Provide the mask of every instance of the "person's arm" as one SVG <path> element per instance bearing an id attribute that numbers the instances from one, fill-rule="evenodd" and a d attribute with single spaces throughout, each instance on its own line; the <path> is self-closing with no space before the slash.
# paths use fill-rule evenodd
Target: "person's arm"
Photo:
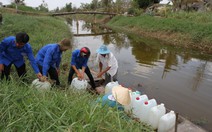
<path id="1" fill-rule="evenodd" d="M 3 53 L 6 49 L 7 47 L 7 43 L 8 43 L 5 38 L 0 44 L 0 73 L 4 70 L 4 66 L 2 61 L 3 59 Z"/>
<path id="2" fill-rule="evenodd" d="M 4 65 L 2 64 L 0 64 L 0 72 L 1 74 L 3 70 L 4 72 Z"/>
<path id="3" fill-rule="evenodd" d="M 60 72 L 60 68 L 59 65 L 60 67 L 61 58 L 61 56 L 56 62 L 56 69 L 59 77 Z"/>
<path id="4" fill-rule="evenodd" d="M 77 75 L 78 79 L 81 80 L 82 80 L 82 76 L 78 69 L 77 69 L 75 65 L 72 65 L 72 67 Z"/>
<path id="5" fill-rule="evenodd" d="M 77 51 L 73 51 L 72 53 L 71 62 L 71 66 L 74 70 L 78 77 L 78 79 L 81 79 L 82 77 L 76 66 L 77 65 L 76 62 L 78 52 Z"/>
<path id="6" fill-rule="evenodd" d="M 111 67 L 107 66 L 109 67 L 107 67 L 102 71 L 97 74 L 98 79 L 99 78 L 103 76 L 102 75 L 108 71 Z"/>
<path id="7" fill-rule="evenodd" d="M 28 53 L 26 53 L 32 67 L 37 76 L 37 78 L 41 78 L 42 76 L 42 75 L 39 70 L 36 62 L 33 54 L 32 49 L 30 45 L 27 45 L 27 49 L 26 52 Z"/>
<path id="8" fill-rule="evenodd" d="M 100 61 L 99 63 L 99 72 L 103 71 L 102 70 L 103 65 Z"/>
<path id="9" fill-rule="evenodd" d="M 82 74 L 81 72 L 82 78 L 83 79 L 84 79 L 84 75 L 86 67 L 83 66 L 82 69 Z"/>
<path id="10" fill-rule="evenodd" d="M 44 56 L 45 56 L 43 62 L 43 66 L 42 73 L 43 71 L 43 76 L 47 76 L 49 68 L 50 68 L 50 62 L 52 61 L 52 57 L 54 53 L 54 48 L 48 48 Z"/>

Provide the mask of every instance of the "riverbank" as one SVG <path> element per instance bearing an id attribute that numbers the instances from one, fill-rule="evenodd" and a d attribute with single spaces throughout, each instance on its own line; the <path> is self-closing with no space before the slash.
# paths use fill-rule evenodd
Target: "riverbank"
<path id="1" fill-rule="evenodd" d="M 104 17 L 98 16 L 96 18 L 96 22 L 99 23 L 103 24 L 104 23 L 108 26 L 113 29 L 120 30 L 129 33 L 135 34 L 146 37 L 150 37 L 158 39 L 163 40 L 165 44 L 177 46 L 190 49 L 196 50 L 207 53 L 212 54 L 212 43 L 211 45 L 212 37 L 212 15 L 209 13 L 177 13 L 175 14 L 169 14 L 166 18 L 162 17 L 155 17 L 147 15 L 143 15 L 135 17 L 117 16 L 111 19 L 110 21 L 108 17 Z M 93 17 L 87 16 L 83 16 L 85 17 L 79 17 L 88 20 L 93 21 Z"/>
<path id="2" fill-rule="evenodd" d="M 42 92 L 31 88 L 30 85 L 35 76 L 31 67 L 27 64 L 27 78 L 28 83 L 21 83 L 14 71 L 11 72 L 11 79 L 10 83 L 6 82 L 1 82 L 0 85 L 0 102 L 1 100 L 0 109 L 1 113 L 0 118 L 0 129 L 3 131 L 115 131 L 154 131 L 150 127 L 126 117 L 123 112 L 118 110 L 115 108 L 102 107 L 101 104 L 96 103 L 97 96 L 91 94 L 86 92 L 84 93 L 75 92 L 70 90 L 59 90 L 54 88 L 48 92 Z M 28 33 L 30 37 L 30 43 L 33 49 L 34 55 L 44 45 L 50 43 L 56 43 L 65 37 L 72 38 L 72 35 L 69 28 L 65 23 L 63 18 L 43 16 L 32 16 L 16 14 L 3 13 L 3 22 L 0 26 L 0 37 L 1 41 L 5 37 L 9 36 L 21 31 L 24 31 Z M 67 71 L 61 68 L 60 81 L 61 79 L 62 84 L 67 84 Z M 63 56 L 62 64 L 70 62 L 71 51 L 66 51 Z M 67 89 L 68 85 L 64 85 L 63 89 Z"/>

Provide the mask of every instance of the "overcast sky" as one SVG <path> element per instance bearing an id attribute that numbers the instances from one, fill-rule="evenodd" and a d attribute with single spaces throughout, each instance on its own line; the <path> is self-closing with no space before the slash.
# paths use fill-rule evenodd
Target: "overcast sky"
<path id="1" fill-rule="evenodd" d="M 78 7 L 82 4 L 80 3 L 91 3 L 92 0 L 44 0 L 48 5 L 48 9 L 51 10 L 56 9 L 58 7 L 60 8 L 65 6 L 67 4 L 65 3 L 70 3 L 70 2 L 72 3 L 72 7 Z M 38 7 L 42 2 L 42 0 L 25 0 L 25 4 L 28 6 L 34 7 Z M 4 5 L 9 4 L 11 4 L 9 3 L 13 0 L 0 0 L 0 3 L 1 1 Z M 160 2 L 165 4 L 169 1 L 167 0 L 162 0 L 162 2 Z"/>
<path id="2" fill-rule="evenodd" d="M 48 5 L 49 10 L 52 10 L 58 7 L 60 8 L 65 6 L 66 3 L 70 3 L 71 1 L 72 5 L 73 6 L 79 7 L 81 4 L 82 3 L 89 3 L 93 0 L 44 0 Z M 25 4 L 28 6 L 34 7 L 38 7 L 42 2 L 42 0 L 25 0 Z M 13 0 L 0 0 L 0 2 L 2 2 L 4 4 L 8 4 Z"/>

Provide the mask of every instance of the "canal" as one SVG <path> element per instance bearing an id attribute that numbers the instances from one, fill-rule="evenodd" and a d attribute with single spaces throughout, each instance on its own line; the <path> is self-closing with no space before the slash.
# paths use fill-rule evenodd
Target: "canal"
<path id="1" fill-rule="evenodd" d="M 164 103 L 166 108 L 173 110 L 198 125 L 209 131 L 212 131 L 212 56 L 210 55 L 204 54 L 198 51 L 193 51 L 171 46 L 164 45 L 164 42 L 154 39 L 120 32 L 116 32 L 110 29 L 100 27 L 95 24 L 87 23 L 84 21 L 73 21 L 71 23 L 71 30 L 74 34 L 74 42 L 75 48 L 80 48 L 86 46 L 90 48 L 91 52 L 90 60 L 88 65 L 93 71 L 98 71 L 98 66 L 96 60 L 96 50 L 101 44 L 106 44 L 116 57 L 119 65 L 118 79 L 120 84 L 126 87 L 132 88 L 134 90 L 139 90 L 142 94 L 146 94 L 150 98 L 155 98 L 158 104 L 160 103 Z"/>

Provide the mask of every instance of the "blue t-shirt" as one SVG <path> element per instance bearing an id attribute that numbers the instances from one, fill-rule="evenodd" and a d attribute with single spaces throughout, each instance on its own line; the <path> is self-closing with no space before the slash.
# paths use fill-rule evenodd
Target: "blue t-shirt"
<path id="1" fill-rule="evenodd" d="M 69 64 L 76 66 L 77 69 L 82 69 L 80 68 L 84 67 L 86 68 L 87 66 L 88 58 L 87 57 L 83 57 L 80 55 L 80 51 L 81 50 L 77 49 L 72 52 L 71 63 Z"/>
<path id="2" fill-rule="evenodd" d="M 24 60 L 24 56 L 27 56 L 33 69 L 36 74 L 39 73 L 39 69 L 38 68 L 33 54 L 32 49 L 29 43 L 25 44 L 23 47 L 19 48 L 16 47 L 16 40 L 15 36 L 10 36 L 8 37 L 3 39 L 3 40 L 0 45 L 0 64 L 3 64 L 7 66 L 12 63 L 13 64 L 17 67 L 18 67 L 22 66 L 25 62 Z"/>
<path id="3" fill-rule="evenodd" d="M 50 66 L 55 68 L 59 68 L 59 67 L 61 60 L 62 55 L 62 51 L 60 51 L 60 46 L 57 44 L 49 44 L 41 48 L 38 52 L 36 56 L 36 60 L 37 64 L 43 67 L 42 72 L 43 75 L 46 76 L 50 67 Z"/>

